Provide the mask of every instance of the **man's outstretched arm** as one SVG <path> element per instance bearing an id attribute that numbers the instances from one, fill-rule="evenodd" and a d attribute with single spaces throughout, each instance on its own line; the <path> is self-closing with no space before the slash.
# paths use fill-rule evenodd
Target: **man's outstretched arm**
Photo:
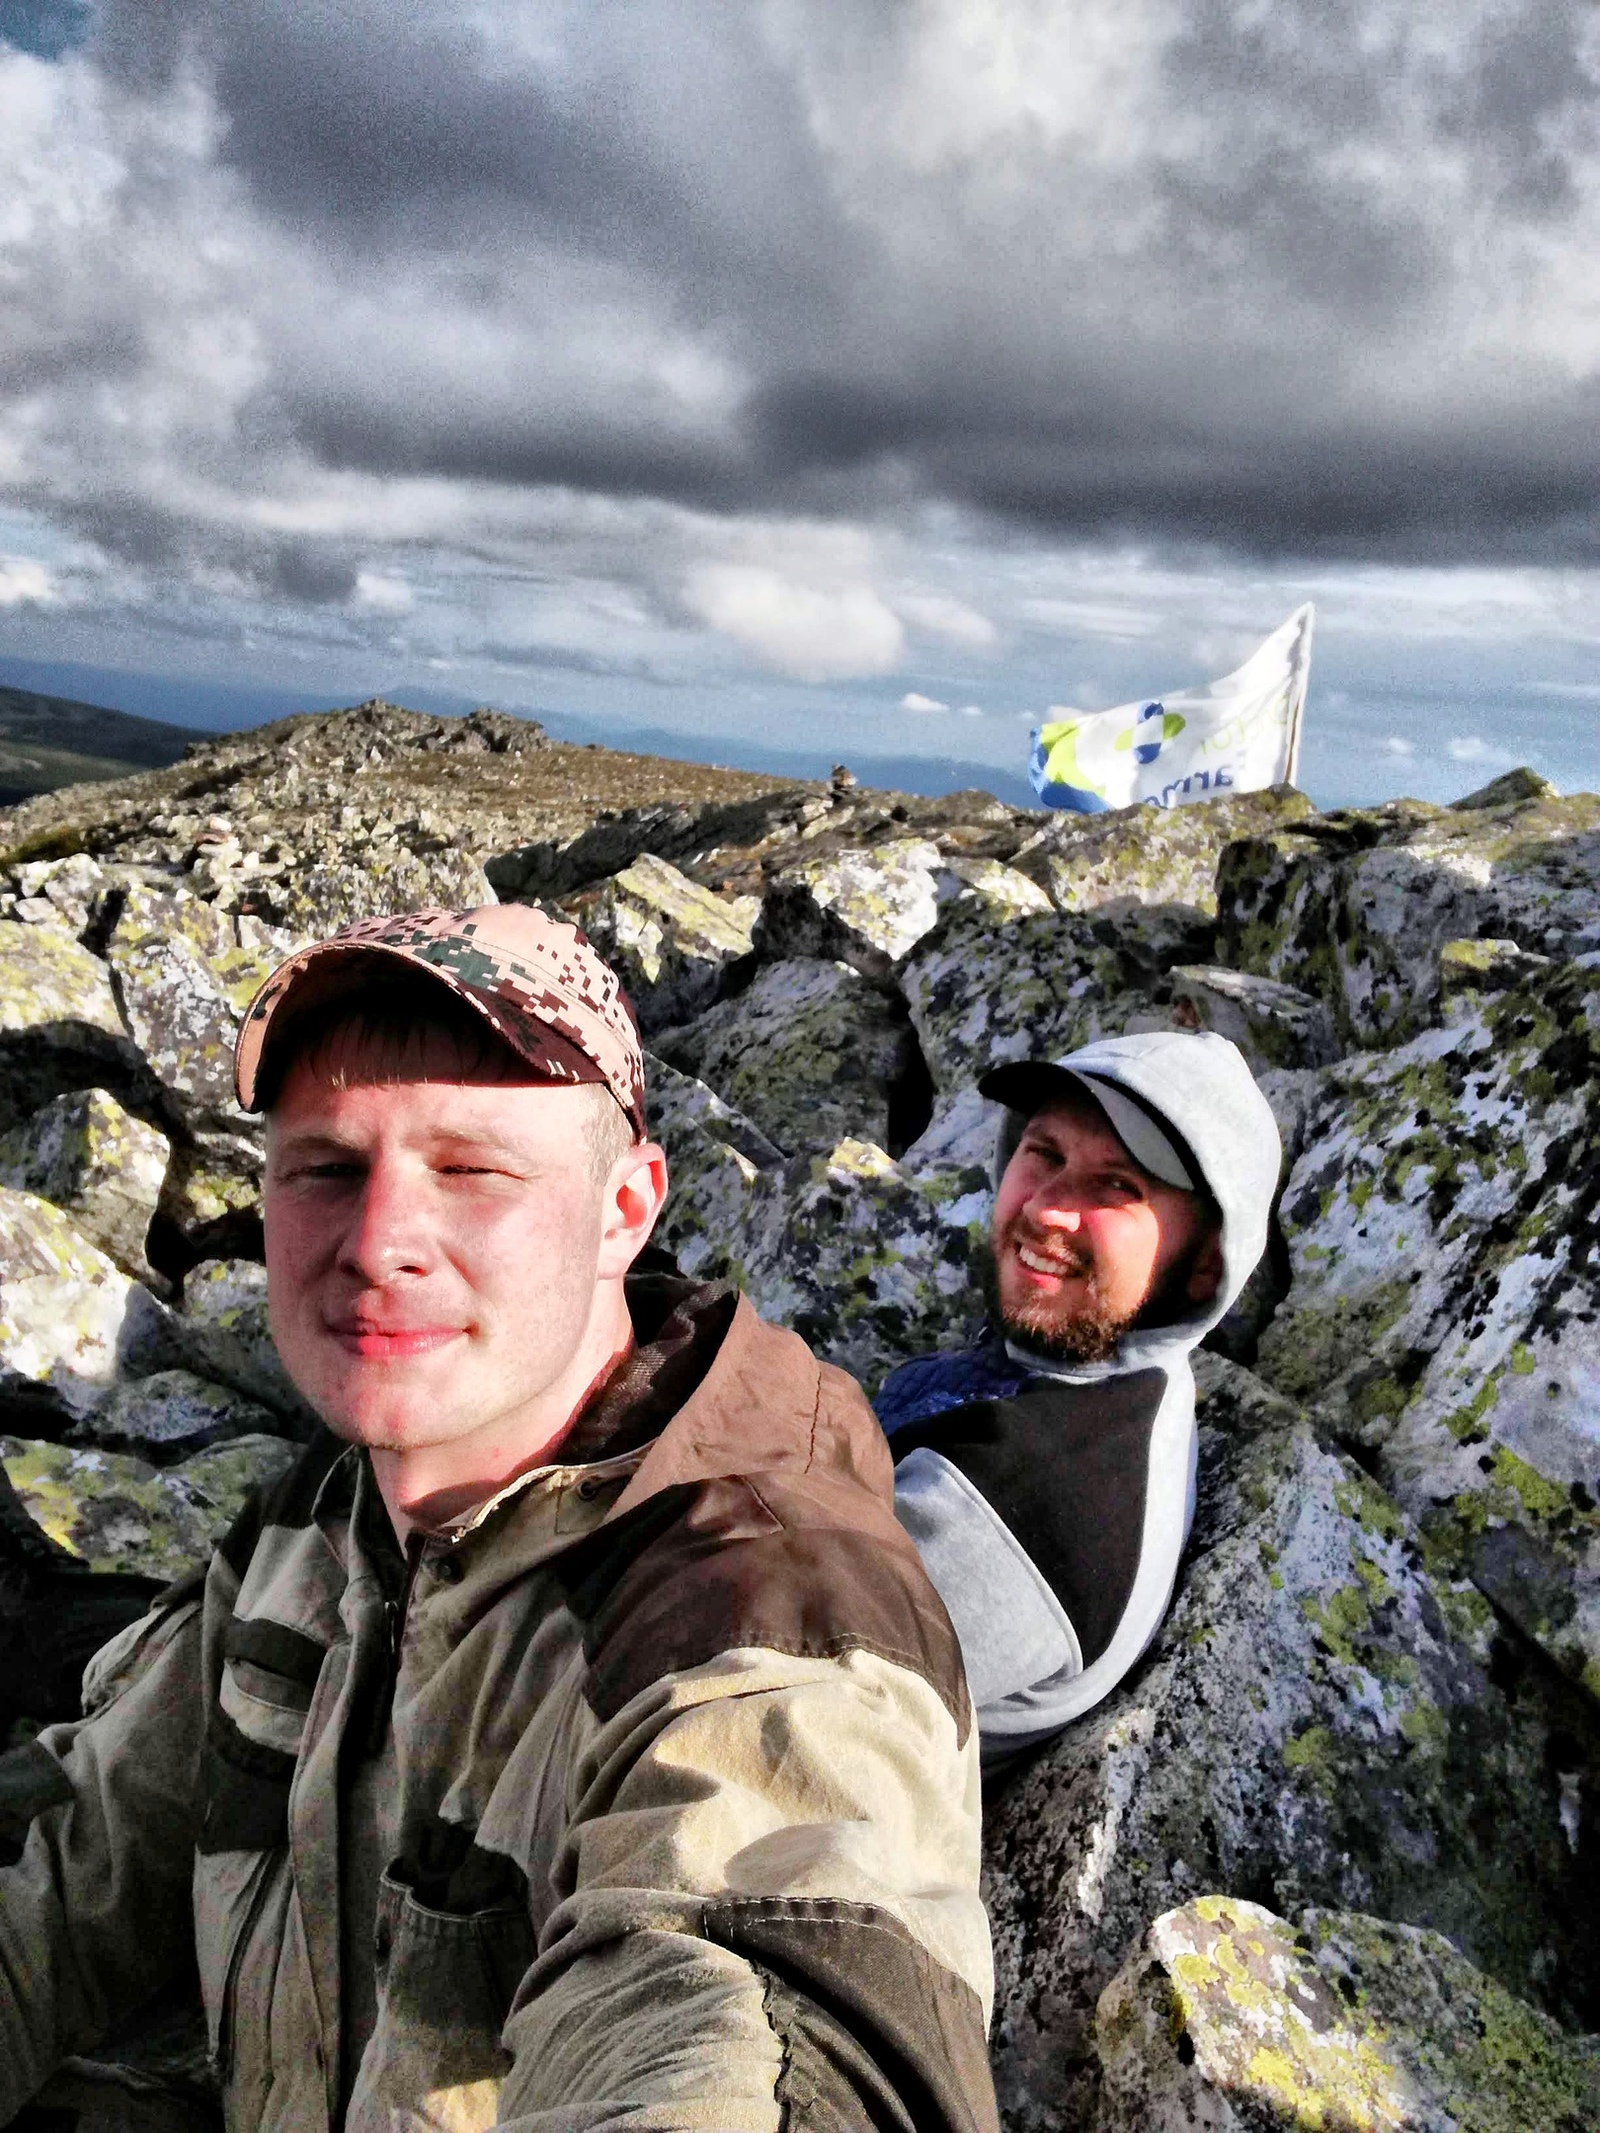
<path id="1" fill-rule="evenodd" d="M 204 1730 L 204 1701 L 200 1691 L 201 1608 L 198 1598 L 141 1620 L 91 1665 L 90 1717 L 47 1729 L 37 1742 L 0 1758 L 0 1815 L 27 1835 L 19 1861 L 0 1870 L 0 2125 L 6 2125 L 67 2055 L 89 2046 L 179 1972 L 193 1948 L 191 1899 L 196 1781 Z"/>

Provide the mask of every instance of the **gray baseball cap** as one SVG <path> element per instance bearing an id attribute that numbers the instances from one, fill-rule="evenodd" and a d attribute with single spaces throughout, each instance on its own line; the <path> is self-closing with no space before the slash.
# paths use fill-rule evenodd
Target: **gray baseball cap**
<path id="1" fill-rule="evenodd" d="M 1069 1059 L 1013 1062 L 994 1068 L 977 1083 L 981 1095 L 1027 1116 L 1075 1091 L 1085 1093 L 1095 1102 L 1134 1161 L 1156 1180 L 1187 1191 L 1203 1190 L 1200 1167 L 1180 1135 L 1152 1106 L 1123 1086 L 1098 1073 L 1070 1065 Z"/>

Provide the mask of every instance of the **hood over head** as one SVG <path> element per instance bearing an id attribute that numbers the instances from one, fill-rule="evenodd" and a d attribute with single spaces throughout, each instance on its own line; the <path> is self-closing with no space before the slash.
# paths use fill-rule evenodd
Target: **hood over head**
<path id="1" fill-rule="evenodd" d="M 1051 1084 L 1068 1079 L 1097 1100 L 1112 1128 L 1141 1166 L 1166 1182 L 1203 1188 L 1217 1204 L 1222 1220 L 1223 1277 L 1211 1301 L 1162 1326 L 1134 1329 L 1122 1342 L 1121 1368 L 1163 1349 L 1194 1347 L 1225 1314 L 1246 1284 L 1264 1251 L 1283 1156 L 1276 1121 L 1242 1054 L 1232 1042 L 1214 1033 L 1161 1031 L 1098 1040 L 1058 1059 L 1015 1062 L 993 1069 L 979 1084 L 982 1094 L 1007 1105 L 996 1155 L 997 1182 L 1031 1113 L 1048 1100 Z"/>

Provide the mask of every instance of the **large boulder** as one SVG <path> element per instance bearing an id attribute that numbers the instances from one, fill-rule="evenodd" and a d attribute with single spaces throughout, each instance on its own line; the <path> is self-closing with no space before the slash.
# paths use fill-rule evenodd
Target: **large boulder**
<path id="1" fill-rule="evenodd" d="M 621 977 L 646 1034 L 691 1020 L 715 1002 L 731 975 L 752 953 L 751 929 L 760 907 L 756 898 L 726 900 L 695 884 L 664 859 L 645 853 L 595 889 L 569 898 L 564 908 Z"/>
<path id="2" fill-rule="evenodd" d="M 1408 801 L 1343 812 L 1238 842 L 1225 851 L 1217 875 L 1223 961 L 1322 995 L 1332 1007 L 1342 1040 L 1370 1046 L 1409 1037 L 1432 1018 L 1440 990 L 1440 951 L 1453 940 L 1495 937 L 1539 953 L 1570 958 L 1600 946 L 1600 798 L 1589 794 L 1564 799 L 1512 782 L 1445 809 Z"/>
<path id="3" fill-rule="evenodd" d="M 1197 1529 L 1173 1608 L 1137 1673 L 1002 1789 L 985 1819 L 986 1896 L 995 1933 L 998 1991 L 993 2043 L 998 2086 L 1011 2133 L 1088 2133 L 1096 2107 L 1095 2003 L 1153 1917 L 1212 1890 L 1231 1890 L 1293 1917 L 1310 1905 L 1363 1911 L 1442 1932 L 1509 1990 L 1560 2016 L 1596 2026 L 1600 1965 L 1591 1925 L 1600 1888 L 1600 1804 L 1594 1780 L 1600 1730 L 1584 1699 L 1542 1665 L 1469 1584 L 1433 1573 L 1416 1529 L 1353 1463 L 1319 1446 L 1291 1409 L 1244 1370 L 1202 1357 L 1202 1458 Z"/>
<path id="4" fill-rule="evenodd" d="M 915 1059 L 915 1041 L 900 1002 L 845 963 L 795 959 L 763 966 L 747 990 L 710 1008 L 694 1022 L 657 1037 L 656 1049 L 668 1063 L 708 1084 L 788 1154 L 827 1150 L 847 1136 L 887 1144 L 895 1122 L 895 1090 Z"/>
<path id="5" fill-rule="evenodd" d="M 278 926 L 305 941 L 320 939 L 357 920 L 426 908 L 471 909 L 494 903 L 495 894 L 479 861 L 453 839 L 435 844 L 407 834 L 402 826 L 379 817 L 352 822 L 346 837 L 297 853 L 267 899 L 257 899 Z"/>
<path id="6" fill-rule="evenodd" d="M 889 1369 L 912 1355 L 969 1344 L 981 1330 L 983 1312 L 977 1266 L 986 1241 L 990 1196 L 986 1169 L 929 1164 L 913 1174 L 872 1143 L 846 1139 L 826 1153 L 800 1159 L 754 1182 L 731 1240 L 730 1266 L 764 1317 L 793 1327 L 826 1359 L 841 1365 L 873 1390 Z"/>
<path id="7" fill-rule="evenodd" d="M 1307 2126 L 1379 2128 L 1408 2133 L 1581 2133 L 1600 2123 L 1600 2038 L 1571 2036 L 1471 1965 L 1441 1936 L 1354 1913 L 1310 1911 L 1294 1927 L 1258 1904 L 1208 1895 L 1161 1916 L 1100 2000 L 1095 2027 L 1103 2082 L 1094 2133 L 1301 2133 Z"/>
<path id="8" fill-rule="evenodd" d="M 138 1051 L 125 1032 L 106 966 L 60 926 L 0 922 L 0 1131 L 22 1121 L 59 1094 L 103 1082 L 124 1091 L 148 1080 Z"/>
<path id="9" fill-rule="evenodd" d="M 869 976 L 882 976 L 936 924 L 940 908 L 937 879 L 944 865 L 938 845 L 924 838 L 902 838 L 796 862 L 776 874 L 767 890 L 755 931 L 756 948 L 764 959 L 818 958 L 845 962 Z"/>
<path id="10" fill-rule="evenodd" d="M 1324 1001 L 1280 982 L 1224 967 L 1179 965 L 1171 971 L 1171 1020 L 1174 1027 L 1211 1031 L 1229 1039 L 1241 1050 L 1253 1072 L 1314 1067 L 1329 1063 L 1339 1054 L 1331 1014 Z"/>
<path id="11" fill-rule="evenodd" d="M 201 1565 L 238 1515 L 250 1491 L 275 1481 L 295 1459 L 296 1447 L 276 1436 L 260 1435 L 217 1444 L 174 1465 L 158 1467 L 132 1454 L 0 1436 L 0 1464 L 23 1507 L 52 1541 L 97 1571 L 134 1573 L 171 1583 Z"/>
<path id="12" fill-rule="evenodd" d="M 1174 1026 L 1170 978 L 1174 966 L 1209 962 L 1213 929 L 1202 913 L 1188 906 L 1119 905 L 1091 913 L 1032 915 L 1006 924 L 984 900 L 970 899 L 951 904 L 939 924 L 915 946 L 897 974 L 936 1089 L 943 1093 L 973 1082 L 992 1065 L 1025 1057 L 1060 1055 L 1100 1036 Z"/>
<path id="13" fill-rule="evenodd" d="M 1288 1394 L 1314 1402 L 1321 1422 L 1360 1450 L 1453 1568 L 1470 1576 L 1563 1666 L 1600 1692 L 1600 1344 L 1600 1273 L 1593 1217 L 1600 1180 L 1600 970 L 1561 965 L 1532 989 L 1457 996 L 1451 1023 L 1390 1052 L 1354 1056 L 1325 1071 L 1301 1130 L 1302 1146 L 1281 1203 L 1294 1283 L 1260 1345 L 1260 1371 Z"/>
<path id="14" fill-rule="evenodd" d="M 294 1386 L 279 1357 L 270 1328 L 266 1267 L 252 1261 L 207 1261 L 195 1267 L 185 1278 L 181 1311 L 175 1323 L 175 1337 L 181 1344 L 185 1363 L 279 1416 L 279 1427 L 305 1435 L 317 1420 Z"/>
<path id="15" fill-rule="evenodd" d="M 61 1211 L 38 1197 L 0 1185 L 0 1400 L 11 1419 L 34 1432 L 54 1434 L 94 1414 L 122 1376 L 141 1376 L 178 1359 L 173 1344 L 171 1313 L 147 1290 L 127 1277 L 107 1256 L 79 1236 Z"/>
<path id="16" fill-rule="evenodd" d="M 152 1278 L 145 1250 L 148 1231 L 162 1193 L 171 1150 L 168 1141 L 153 1125 L 130 1114 L 106 1090 L 95 1088 L 57 1097 L 0 1139 L 0 1183 L 44 1198 L 70 1216 L 75 1231 L 136 1279 Z"/>
<path id="17" fill-rule="evenodd" d="M 214 1384 L 185 1369 L 169 1369 L 117 1384 L 88 1420 L 77 1425 L 67 1441 L 133 1451 L 156 1464 L 165 1464 L 229 1439 L 281 1434 L 282 1417 L 230 1387 Z"/>
<path id="18" fill-rule="evenodd" d="M 682 1272 L 703 1280 L 727 1277 L 734 1241 L 744 1219 L 751 1190 L 763 1173 L 781 1170 L 786 1157 L 753 1122 L 729 1106 L 704 1083 L 647 1054 L 646 1061 L 646 1107 L 648 1132 L 667 1152 L 670 1186 L 668 1201 L 651 1241 L 674 1255 Z"/>
<path id="19" fill-rule="evenodd" d="M 1279 787 L 1167 810 L 1147 803 L 1093 815 L 1056 813 L 1021 846 L 1012 863 L 1046 890 L 1055 906 L 1064 911 L 1089 911 L 1109 902 L 1183 903 L 1214 916 L 1217 909 L 1216 876 L 1221 853 L 1232 840 L 1266 835 L 1316 815 L 1311 801 L 1292 786 Z"/>

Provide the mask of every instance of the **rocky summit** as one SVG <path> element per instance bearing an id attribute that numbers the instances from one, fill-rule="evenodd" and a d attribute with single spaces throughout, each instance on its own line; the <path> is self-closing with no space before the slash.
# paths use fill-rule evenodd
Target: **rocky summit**
<path id="1" fill-rule="evenodd" d="M 1407 801 L 1324 816 L 1287 788 L 1171 811 L 1044 817 L 969 791 L 942 800 L 761 777 L 554 743 L 529 721 L 422 716 L 378 701 L 202 743 L 168 768 L 41 796 L 0 815 L 0 1619 L 0 1727 L 18 1736 L 74 1710 L 83 1659 L 163 1581 L 185 1573 L 311 1427 L 268 1336 L 258 1220 L 261 1128 L 233 1106 L 228 1063 L 240 1010 L 280 956 L 352 918 L 427 905 L 536 900 L 579 921 L 625 975 L 651 1052 L 650 1116 L 675 1176 L 661 1238 L 687 1271 L 728 1277 L 872 1388 L 899 1359 L 972 1337 L 996 1120 L 974 1086 L 988 1065 L 1122 1031 L 1218 1029 L 1245 1049 L 1280 1122 L 1287 1156 L 1274 1250 L 1202 1360 L 1200 1511 L 1172 1613 L 1145 1660 L 1109 1700 L 996 1788 L 987 1814 L 986 1889 L 997 1940 L 996 2070 L 1009 2133 L 1192 2127 L 1593 2130 L 1600 2117 L 1600 1113 L 1600 804 L 1518 771 L 1444 809 Z M 105 2050 L 150 2065 L 149 2036 Z"/>

